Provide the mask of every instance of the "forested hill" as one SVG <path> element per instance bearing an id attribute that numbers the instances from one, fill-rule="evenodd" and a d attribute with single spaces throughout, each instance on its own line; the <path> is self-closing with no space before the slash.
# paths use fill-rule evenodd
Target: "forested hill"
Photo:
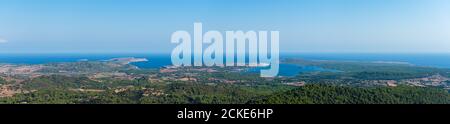
<path id="1" fill-rule="evenodd" d="M 20 94 L 10 97 L 6 97 L 0 98 L 0 103 L 19 103 L 40 104 L 44 103 L 49 104 L 112 104 L 116 103 L 125 104 L 246 104 L 340 104 L 450 104 L 450 94 L 446 90 L 435 88 L 428 88 L 408 86 L 386 87 L 367 87 L 363 88 L 359 87 L 330 85 L 322 84 L 309 84 L 296 88 L 284 86 L 258 86 L 254 87 L 235 85 L 229 85 L 225 84 L 217 85 L 191 84 L 174 83 L 163 86 L 155 87 L 127 87 L 108 89 L 76 89 L 75 85 L 70 89 L 66 90 L 52 86 L 44 89 L 33 92 Z"/>
<path id="2" fill-rule="evenodd" d="M 249 101 L 250 104 L 442 104 L 440 103 L 449 104 L 450 102 L 450 94 L 445 90 L 431 88 L 413 87 L 408 86 L 390 87 L 366 88 L 347 87 L 327 85 L 306 85 L 306 86 L 294 89 L 289 91 L 277 93 L 262 97 Z"/>

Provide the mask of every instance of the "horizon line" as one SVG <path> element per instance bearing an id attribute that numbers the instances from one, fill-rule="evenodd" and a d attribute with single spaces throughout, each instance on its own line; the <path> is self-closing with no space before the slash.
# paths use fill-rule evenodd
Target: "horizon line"
<path id="1" fill-rule="evenodd" d="M 450 54 L 450 52 L 279 52 L 279 54 Z M 142 52 L 14 52 L 4 53 L 0 52 L 0 55 L 11 54 L 55 54 L 97 54 L 95 55 L 104 54 L 156 54 L 154 55 L 161 54 L 171 54 L 171 52 L 154 52 L 150 53 Z"/>

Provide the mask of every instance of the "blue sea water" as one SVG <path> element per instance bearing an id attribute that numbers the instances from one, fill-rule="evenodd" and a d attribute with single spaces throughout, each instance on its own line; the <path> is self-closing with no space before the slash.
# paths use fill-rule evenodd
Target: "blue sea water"
<path id="1" fill-rule="evenodd" d="M 139 67 L 146 68 L 156 68 L 165 66 L 171 64 L 170 56 L 163 54 L 7 54 L 0 54 L 0 63 L 23 64 L 42 64 L 51 63 L 68 62 L 87 61 L 85 60 L 92 61 L 97 61 L 106 60 L 114 58 L 132 57 L 139 58 L 146 58 L 150 61 L 146 62 L 137 62 L 133 64 Z"/>
<path id="2" fill-rule="evenodd" d="M 141 68 L 157 68 L 169 65 L 171 65 L 170 54 L 0 54 L 0 63 L 25 64 L 42 64 L 46 63 L 67 62 L 72 62 L 88 60 L 91 61 L 106 60 L 114 58 L 127 57 L 146 58 L 150 61 L 144 62 L 137 62 L 132 64 Z M 280 58 L 299 58 L 309 60 L 327 60 L 350 61 L 376 61 L 399 62 L 407 62 L 415 65 L 445 68 L 450 68 L 450 54 L 282 54 Z M 279 76 L 294 76 L 298 74 L 303 72 L 314 71 L 331 71 L 322 68 L 311 66 L 303 66 L 288 64 L 280 64 Z"/>

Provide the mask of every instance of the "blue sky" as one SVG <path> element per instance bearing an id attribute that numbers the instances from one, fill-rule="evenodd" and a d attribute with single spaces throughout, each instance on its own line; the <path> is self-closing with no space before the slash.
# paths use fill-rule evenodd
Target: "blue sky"
<path id="1" fill-rule="evenodd" d="M 450 53 L 450 1 L 446 0 L 188 0 L 48 0 L 0 0 L 0 53 L 168 53 L 177 45 L 170 43 L 170 35 L 177 30 L 193 31 L 193 22 L 203 22 L 203 31 L 212 30 L 226 31 L 231 30 L 273 30 L 280 31 L 280 52 L 306 52 L 310 53 L 323 52 L 346 53 Z"/>

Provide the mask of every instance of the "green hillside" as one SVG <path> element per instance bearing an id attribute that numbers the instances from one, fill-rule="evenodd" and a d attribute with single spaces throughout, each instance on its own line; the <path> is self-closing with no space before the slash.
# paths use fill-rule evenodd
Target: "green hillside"
<path id="1" fill-rule="evenodd" d="M 426 88 L 405 86 L 393 87 L 363 88 L 347 87 L 327 85 L 306 85 L 306 86 L 288 91 L 284 92 L 277 93 L 262 97 L 252 100 L 247 103 L 254 104 L 433 104 L 450 103 L 450 95 L 447 91 L 439 89 L 431 88 Z"/>

